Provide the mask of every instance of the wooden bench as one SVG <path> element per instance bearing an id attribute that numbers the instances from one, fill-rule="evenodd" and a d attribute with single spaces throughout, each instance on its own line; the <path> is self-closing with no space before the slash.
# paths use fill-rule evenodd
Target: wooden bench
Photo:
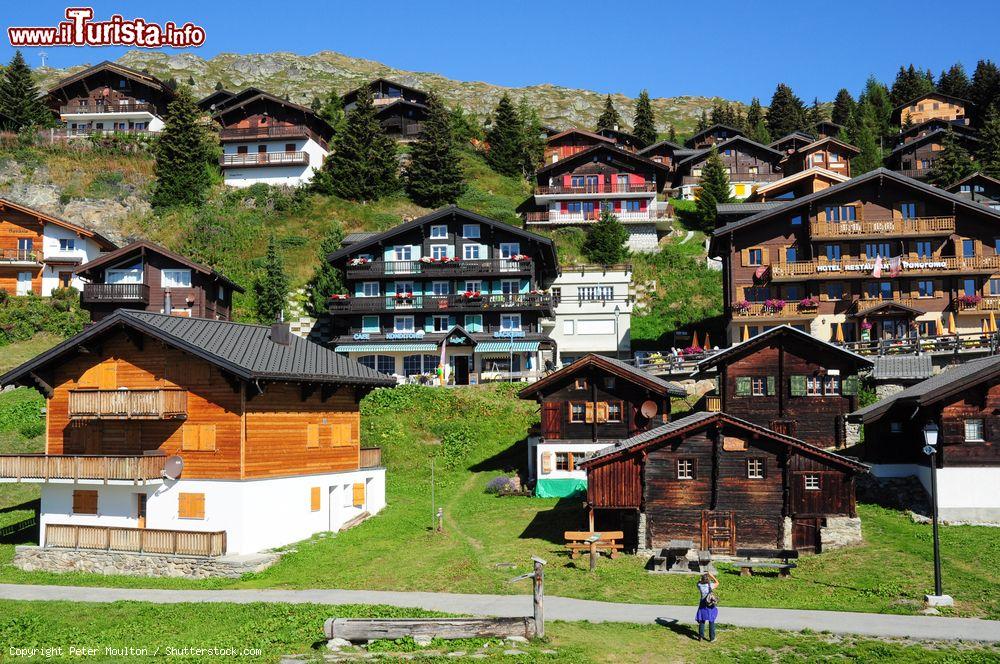
<path id="1" fill-rule="evenodd" d="M 670 540 L 658 555 L 653 555 L 651 563 L 652 571 L 669 572 L 702 572 L 706 571 L 711 561 L 711 553 L 707 551 L 696 549 L 693 540 Z"/>
<path id="2" fill-rule="evenodd" d="M 739 548 L 735 551 L 737 556 L 749 560 L 753 558 L 762 559 L 777 559 L 787 564 L 790 560 L 799 558 L 799 551 L 794 549 L 789 550 L 783 549 L 751 548 Z"/>
<path id="3" fill-rule="evenodd" d="M 753 576 L 753 569 L 778 569 L 779 578 L 787 578 L 791 576 L 791 570 L 797 566 L 795 563 L 778 563 L 756 562 L 747 561 L 739 563 L 740 571 L 740 576 Z"/>
<path id="4" fill-rule="evenodd" d="M 623 531 L 594 532 L 584 531 L 566 531 L 564 534 L 570 554 L 571 559 L 575 559 L 579 552 L 589 552 L 592 545 L 591 540 L 597 536 L 597 540 L 593 544 L 598 552 L 607 551 L 612 559 L 617 558 L 617 553 L 623 550 Z"/>

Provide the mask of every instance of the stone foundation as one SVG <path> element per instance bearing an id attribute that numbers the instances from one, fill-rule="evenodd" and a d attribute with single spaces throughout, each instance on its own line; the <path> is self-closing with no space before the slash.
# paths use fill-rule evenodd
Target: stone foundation
<path id="1" fill-rule="evenodd" d="M 649 545 L 648 539 L 647 516 L 644 512 L 640 512 L 638 516 L 637 533 L 637 554 L 646 554 L 651 552 L 652 550 Z"/>
<path id="2" fill-rule="evenodd" d="M 826 518 L 826 525 L 820 529 L 821 552 L 843 547 L 857 545 L 863 542 L 861 526 L 861 519 L 854 517 L 836 517 L 832 516 Z"/>
<path id="3" fill-rule="evenodd" d="M 790 517 L 786 516 L 783 520 L 782 545 L 782 549 L 787 550 L 791 550 L 793 547 L 793 522 Z"/>
<path id="4" fill-rule="evenodd" d="M 861 437 L 862 425 L 858 423 L 845 422 L 845 440 L 844 447 L 851 447 L 861 443 Z"/>
<path id="5" fill-rule="evenodd" d="M 649 253 L 658 251 L 658 237 L 655 224 L 644 224 L 628 223 L 625 226 L 629 233 L 627 241 L 627 246 L 630 251 Z"/>
<path id="6" fill-rule="evenodd" d="M 113 575 L 127 575 L 157 577 L 179 577 L 195 579 L 214 577 L 237 578 L 247 573 L 259 572 L 271 566 L 280 558 L 280 554 L 272 553 L 210 557 L 69 549 L 52 547 L 16 546 L 13 562 L 15 566 L 24 571 L 69 572 L 74 571 Z"/>
<path id="7" fill-rule="evenodd" d="M 905 389 L 904 385 L 897 383 L 883 383 L 875 385 L 875 392 L 879 401 L 886 399 L 900 392 Z"/>

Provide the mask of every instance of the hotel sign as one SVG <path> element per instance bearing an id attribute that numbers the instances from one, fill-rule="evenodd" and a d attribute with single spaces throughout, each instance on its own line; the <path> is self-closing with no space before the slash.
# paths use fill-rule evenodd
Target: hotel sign
<path id="1" fill-rule="evenodd" d="M 875 268 L 874 262 L 867 262 L 865 263 L 857 263 L 843 264 L 837 263 L 817 264 L 815 269 L 817 273 L 839 272 L 843 271 L 852 272 L 873 272 Z M 902 269 L 916 270 L 939 269 L 949 269 L 947 261 L 938 260 L 918 261 L 904 261 L 899 262 Z M 883 265 L 883 271 L 891 271 L 891 267 L 887 260 Z"/>

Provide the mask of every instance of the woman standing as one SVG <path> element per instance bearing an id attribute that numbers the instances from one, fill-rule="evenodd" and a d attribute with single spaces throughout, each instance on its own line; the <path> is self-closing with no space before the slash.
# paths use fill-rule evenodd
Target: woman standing
<path id="1" fill-rule="evenodd" d="M 718 579 L 711 572 L 703 573 L 697 585 L 700 595 L 699 605 L 696 615 L 696 620 L 698 624 L 699 640 L 704 640 L 704 632 L 705 622 L 709 623 L 709 641 L 714 641 L 716 636 L 715 623 L 717 619 L 718 611 L 717 605 L 718 601 L 714 591 L 719 585 Z"/>

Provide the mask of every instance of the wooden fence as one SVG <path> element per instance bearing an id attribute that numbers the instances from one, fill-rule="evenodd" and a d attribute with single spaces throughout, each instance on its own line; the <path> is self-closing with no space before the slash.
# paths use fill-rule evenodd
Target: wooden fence
<path id="1" fill-rule="evenodd" d="M 179 555 L 220 556 L 226 553 L 226 531 L 207 532 L 76 525 L 62 524 L 47 524 L 45 528 L 45 546 L 79 549 Z"/>
<path id="2" fill-rule="evenodd" d="M 187 391 L 174 389 L 100 390 L 70 390 L 69 395 L 69 418 L 74 419 L 168 419 L 185 417 L 187 413 Z"/>
<path id="3" fill-rule="evenodd" d="M 381 448 L 374 447 L 372 448 L 360 448 L 360 455 L 359 468 L 376 468 L 382 466 L 382 461 Z"/>
<path id="4" fill-rule="evenodd" d="M 109 481 L 107 480 L 123 480 L 144 483 L 149 480 L 157 480 L 162 477 L 166 455 L 143 455 L 123 456 L 101 455 L 55 455 L 31 454 L 29 455 L 0 455 L 0 478 L 18 480 L 39 480 L 46 481 L 52 479 Z"/>

